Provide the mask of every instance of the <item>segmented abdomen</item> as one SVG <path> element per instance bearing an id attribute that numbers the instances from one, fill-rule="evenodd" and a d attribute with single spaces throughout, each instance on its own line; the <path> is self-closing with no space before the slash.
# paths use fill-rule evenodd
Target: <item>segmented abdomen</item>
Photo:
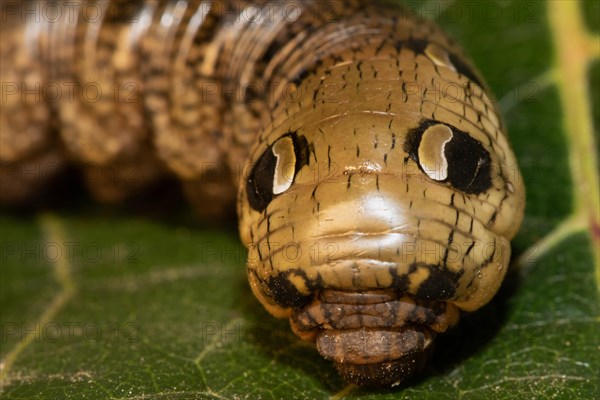
<path id="1" fill-rule="evenodd" d="M 92 191 L 100 200 L 117 201 L 147 186 L 168 171 L 183 181 L 191 200 L 205 204 L 206 198 L 232 199 L 233 185 L 239 180 L 249 148 L 270 116 L 272 105 L 279 101 L 294 101 L 293 92 L 303 75 L 321 61 L 310 44 L 322 39 L 309 32 L 327 24 L 332 24 L 322 50 L 326 54 L 347 36 L 346 22 L 335 25 L 332 21 L 349 18 L 360 8 L 358 2 L 204 1 L 147 1 L 135 2 L 114 0 L 81 2 L 16 2 L 3 6 L 2 55 L 3 108 L 0 158 L 3 172 L 3 200 L 16 201 L 32 193 L 67 161 L 78 161 Z M 39 173 L 25 173 L 30 168 L 38 169 Z"/>

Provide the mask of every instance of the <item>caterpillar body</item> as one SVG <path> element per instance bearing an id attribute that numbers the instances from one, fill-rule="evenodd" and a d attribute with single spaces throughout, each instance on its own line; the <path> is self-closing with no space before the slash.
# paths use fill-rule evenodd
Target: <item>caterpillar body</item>
<path id="1" fill-rule="evenodd" d="M 205 214 L 217 213 L 237 196 L 240 238 L 248 249 L 247 275 L 254 294 L 273 316 L 289 319 L 292 330 L 303 340 L 314 341 L 320 354 L 332 361 L 346 380 L 362 385 L 394 386 L 419 370 L 429 356 L 434 338 L 458 322 L 460 311 L 475 311 L 491 300 L 504 278 L 510 256 L 510 243 L 523 218 L 524 186 L 500 116 L 480 76 L 461 48 L 435 25 L 398 6 L 349 0 L 313 1 L 114 1 L 54 2 L 54 18 L 37 18 L 50 2 L 18 2 L 4 9 L 1 44 L 3 95 L 1 122 L 2 201 L 14 201 L 32 195 L 44 179 L 19 172 L 32 167 L 57 166 L 76 159 L 86 175 L 102 169 L 129 170 L 124 166 L 135 166 L 135 179 L 124 186 L 119 180 L 90 180 L 90 190 L 100 199 L 116 201 L 149 185 L 168 171 L 181 179 L 192 202 Z M 58 91 L 74 86 L 69 96 Z M 232 174 L 213 174 L 220 167 Z"/>

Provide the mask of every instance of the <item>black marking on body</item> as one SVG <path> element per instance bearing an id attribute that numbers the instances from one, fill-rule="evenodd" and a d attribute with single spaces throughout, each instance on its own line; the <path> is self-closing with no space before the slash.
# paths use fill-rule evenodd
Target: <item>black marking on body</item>
<path id="1" fill-rule="evenodd" d="M 430 43 L 428 40 L 422 39 L 409 38 L 404 40 L 399 40 L 394 43 L 394 46 L 399 54 L 402 48 L 406 48 L 412 50 L 416 54 L 424 54 L 425 50 Z"/>
<path id="2" fill-rule="evenodd" d="M 290 83 L 296 85 L 298 88 L 300 85 L 306 78 L 308 76 L 313 72 L 311 69 L 304 68 L 290 80 Z"/>
<path id="3" fill-rule="evenodd" d="M 264 284 L 270 297 L 280 306 L 286 308 L 290 307 L 293 308 L 301 307 L 307 304 L 312 300 L 313 296 L 312 294 L 305 295 L 300 293 L 293 283 L 289 279 L 291 275 L 300 276 L 304 279 L 306 285 L 308 286 L 309 282 L 304 272 L 299 269 L 291 269 L 285 272 L 281 272 L 265 281 Z"/>
<path id="4" fill-rule="evenodd" d="M 462 270 L 456 273 L 448 270 L 442 266 L 436 265 L 427 265 L 426 267 L 429 271 L 429 277 L 420 284 L 415 295 L 416 299 L 427 300 L 433 300 L 438 301 L 451 299 L 455 296 L 459 281 L 459 280 L 463 274 Z"/>
<path id="5" fill-rule="evenodd" d="M 457 71 L 482 88 L 484 87 L 483 84 L 474 71 L 464 62 L 462 58 L 450 52 L 448 54 L 451 62 Z"/>
<path id="6" fill-rule="evenodd" d="M 446 146 L 445 151 L 449 166 L 448 171 L 448 180 L 452 186 L 467 193 L 481 193 L 486 191 L 492 186 L 491 175 L 491 158 L 489 154 L 478 141 L 469 136 L 467 133 L 453 130 L 454 135 L 452 139 Z"/>
<path id="7" fill-rule="evenodd" d="M 435 43 L 444 48 L 447 52 L 450 61 L 458 73 L 464 76 L 482 88 L 484 87 L 482 82 L 477 73 L 464 61 L 462 57 L 450 51 L 440 43 Z M 394 42 L 394 46 L 399 53 L 403 47 L 411 50 L 416 54 L 426 55 L 425 51 L 427 47 L 431 42 L 425 39 L 419 39 L 411 38 Z M 434 62 L 434 67 L 437 72 L 438 66 Z"/>
<path id="8" fill-rule="evenodd" d="M 472 241 L 472 242 L 468 248 L 467 249 L 465 253 L 464 259 L 465 258 L 468 256 L 469 256 L 470 252 L 471 252 L 475 245 L 475 241 Z"/>
<path id="9" fill-rule="evenodd" d="M 295 133 L 291 133 L 290 135 L 292 138 L 294 145 L 294 151 L 296 159 L 295 172 L 295 176 L 297 175 L 301 168 L 310 164 L 309 147 L 307 139 L 303 136 L 300 136 Z"/>
<path id="10" fill-rule="evenodd" d="M 455 230 L 451 230 L 447 243 L 444 254 L 443 259 L 442 265 L 445 266 L 447 265 L 447 261 L 449 254 L 449 253 L 453 240 Z"/>
<path id="11" fill-rule="evenodd" d="M 246 182 L 246 189 L 249 205 L 257 211 L 264 211 L 273 198 L 273 181 L 277 159 L 276 158 L 272 151 L 272 145 L 261 155 Z"/>
<path id="12" fill-rule="evenodd" d="M 249 84 L 245 89 L 243 94 L 244 96 L 244 102 L 249 105 L 263 99 L 263 94 L 258 90 L 258 86 L 253 84 Z M 250 110 L 251 114 L 255 117 L 260 117 L 260 112 L 256 110 Z"/>
<path id="13" fill-rule="evenodd" d="M 363 62 L 362 60 L 356 64 L 356 68 L 359 73 L 359 79 L 362 80 L 363 78 L 363 73 L 361 69 Z"/>
<path id="14" fill-rule="evenodd" d="M 399 275 L 395 267 L 390 267 L 389 272 L 392 278 L 391 287 L 401 293 L 406 292 L 410 284 L 409 275 L 416 271 L 416 264 L 410 264 L 408 273 Z"/>
<path id="15" fill-rule="evenodd" d="M 249 204 L 254 210 L 262 212 L 272 200 L 274 196 L 273 191 L 273 182 L 277 160 L 272 150 L 274 143 L 269 146 L 259 158 L 252 170 L 246 182 L 246 192 Z M 310 163 L 310 159 L 309 155 L 310 149 L 307 140 L 304 136 L 300 136 L 295 132 L 289 132 L 281 137 L 291 137 L 293 142 L 293 146 L 296 159 L 295 170 L 292 184 L 301 168 Z"/>
<path id="16" fill-rule="evenodd" d="M 316 199 L 315 195 L 316 197 L 316 192 L 318 187 L 318 183 L 314 188 L 311 194 L 311 199 L 315 200 Z"/>
<path id="17" fill-rule="evenodd" d="M 418 152 L 423 134 L 430 126 L 442 124 L 452 129 L 452 138 L 444 147 L 445 156 L 448 164 L 448 176 L 443 182 L 448 184 L 454 188 L 468 194 L 480 194 L 492 187 L 491 166 L 491 156 L 479 141 L 473 138 L 467 133 L 451 125 L 435 120 L 423 119 L 416 128 L 409 130 L 404 145 L 404 149 L 424 173 L 419 160 Z"/>

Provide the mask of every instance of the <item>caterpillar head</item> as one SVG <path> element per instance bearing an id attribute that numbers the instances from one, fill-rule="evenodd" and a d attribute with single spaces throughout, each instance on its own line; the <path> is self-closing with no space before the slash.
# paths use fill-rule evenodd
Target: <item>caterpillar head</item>
<path id="1" fill-rule="evenodd" d="M 487 303 L 497 291 L 507 270 L 510 254 L 509 242 L 518 228 L 523 215 L 524 189 L 514 157 L 503 133 L 497 130 L 495 134 L 465 121 L 460 125 L 451 113 L 438 113 L 437 118 L 419 113 L 418 103 L 407 101 L 395 112 L 340 112 L 349 105 L 339 104 L 272 130 L 254 147 L 238 197 L 241 237 L 248 249 L 248 275 L 253 292 L 271 314 L 289 319 L 294 332 L 303 339 L 314 340 L 320 353 L 335 362 L 338 369 L 348 380 L 364 385 L 394 385 L 418 370 L 429 353 L 434 337 L 456 323 L 460 310 L 473 311 Z M 374 101 L 355 100 L 349 95 L 348 102 L 357 102 L 364 110 L 383 109 Z M 336 118 L 322 118 L 323 113 Z"/>

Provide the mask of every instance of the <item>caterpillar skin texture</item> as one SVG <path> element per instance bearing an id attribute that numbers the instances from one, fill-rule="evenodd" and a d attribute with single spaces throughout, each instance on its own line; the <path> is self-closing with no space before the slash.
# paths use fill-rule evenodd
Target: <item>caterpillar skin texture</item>
<path id="1" fill-rule="evenodd" d="M 248 249 L 247 276 L 256 298 L 276 317 L 289 319 L 292 330 L 302 339 L 316 342 L 316 348 L 348 381 L 367 386 L 394 386 L 423 367 L 436 336 L 458 322 L 460 311 L 475 311 L 491 300 L 504 278 L 510 257 L 510 241 L 520 227 L 524 206 L 524 186 L 498 110 L 484 89 L 484 82 L 461 48 L 434 25 L 398 6 L 337 1 L 272 1 L 240 2 L 156 1 L 138 2 L 98 1 L 75 5 L 75 19 L 52 24 L 32 21 L 11 9 L 2 36 L 2 82 L 19 82 L 7 89 L 7 102 L 3 104 L 1 147 L 3 201 L 29 197 L 43 182 L 39 178 L 24 179 L 18 171 L 78 160 L 92 192 L 102 200 L 117 201 L 143 188 L 167 172 L 178 176 L 193 204 L 204 216 L 220 212 L 233 198 L 236 185 L 240 237 Z M 23 91 L 35 83 L 97 83 L 103 94 L 93 102 L 78 90 L 72 99 L 33 101 Z M 91 178 L 98 171 L 129 171 L 122 166 L 133 166 L 135 179 L 127 185 L 118 180 Z M 131 83 L 139 102 L 116 101 L 110 84 L 122 89 Z M 104 11 L 100 19 L 85 18 L 91 4 Z"/>

